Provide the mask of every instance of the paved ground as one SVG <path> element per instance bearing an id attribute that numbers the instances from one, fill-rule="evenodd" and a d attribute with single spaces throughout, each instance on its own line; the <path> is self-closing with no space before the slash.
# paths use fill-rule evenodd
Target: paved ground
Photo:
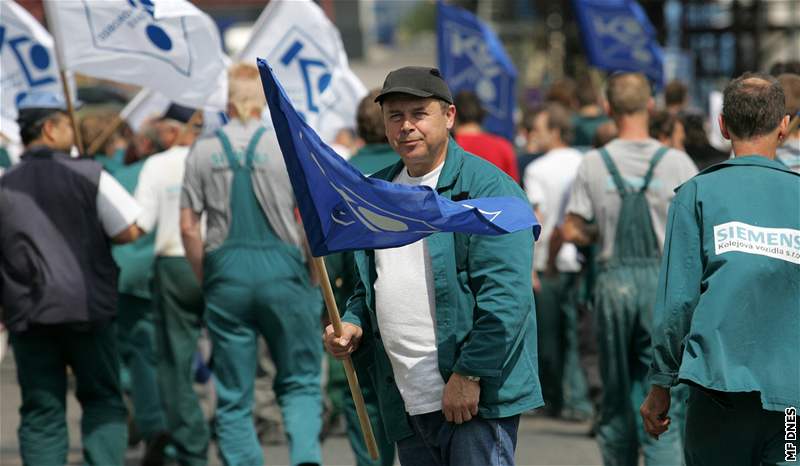
<path id="1" fill-rule="evenodd" d="M 559 465 L 584 466 L 600 464 L 600 457 L 595 441 L 586 435 L 589 426 L 585 424 L 563 422 L 539 417 L 524 417 L 521 424 L 518 440 L 517 465 Z M 21 466 L 16 436 L 16 429 L 19 421 L 18 410 L 20 402 L 20 393 L 17 385 L 13 355 L 7 355 L 0 367 L 0 466 Z M 331 437 L 323 444 L 323 457 L 326 465 L 350 465 L 355 464 L 345 437 Z M 80 408 L 74 397 L 70 396 L 68 411 L 71 438 L 70 442 L 69 465 L 81 465 L 81 459 L 79 424 Z M 267 466 L 288 464 L 288 454 L 286 446 L 270 446 L 264 448 L 264 455 Z M 126 463 L 131 466 L 138 465 L 144 450 L 140 447 L 128 451 Z M 220 465 L 212 445 L 210 456 L 210 465 Z"/>

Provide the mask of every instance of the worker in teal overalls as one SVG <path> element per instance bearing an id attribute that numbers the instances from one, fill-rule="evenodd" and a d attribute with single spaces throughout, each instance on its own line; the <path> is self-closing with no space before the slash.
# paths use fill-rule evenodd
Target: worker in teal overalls
<path id="1" fill-rule="evenodd" d="M 641 452 L 647 466 L 673 465 L 681 455 L 681 428 L 675 428 L 658 443 L 646 434 L 637 411 L 647 392 L 647 373 L 651 361 L 652 311 L 655 300 L 662 241 L 669 202 L 673 196 L 673 189 L 697 173 L 696 167 L 687 154 L 667 148 L 648 135 L 648 111 L 653 105 L 649 84 L 643 74 L 621 73 L 611 76 L 607 89 L 609 113 L 619 128 L 619 137 L 596 151 L 590 151 L 584 157 L 572 188 L 563 229 L 565 239 L 582 246 L 599 242 L 598 273 L 593 292 L 593 308 L 603 390 L 597 429 L 597 437 L 605 466 L 637 466 Z M 680 407 L 685 390 L 676 390 L 672 393 L 676 408 Z M 675 425 L 681 425 L 681 412 L 675 410 Z"/>
<path id="2" fill-rule="evenodd" d="M 766 75 L 745 75 L 730 82 L 724 92 L 720 127 L 724 136 L 732 141 L 735 158 L 707 169 L 679 188 L 671 205 L 654 317 L 652 387 L 640 410 L 648 432 L 656 438 L 673 429 L 670 395 L 677 387 L 689 385 L 690 393 L 686 411 L 685 456 L 686 465 L 787 465 L 796 461 L 798 441 L 789 424 L 796 426 L 796 410 L 800 402 L 800 237 L 800 176 L 775 159 L 776 149 L 787 135 L 788 117 L 784 112 L 784 96 L 779 82 Z"/>
<path id="3" fill-rule="evenodd" d="M 264 336 L 277 370 L 274 388 L 282 413 L 293 465 L 322 463 L 319 435 L 321 426 L 321 322 L 322 301 L 318 288 L 312 285 L 302 250 L 302 235 L 294 214 L 294 198 L 275 133 L 260 125 L 260 116 L 265 103 L 257 70 L 253 65 L 240 64 L 232 67 L 229 94 L 231 122 L 216 133 L 216 137 L 198 141 L 188 156 L 181 203 L 181 226 L 188 259 L 202 281 L 207 310 L 207 323 L 213 346 L 212 364 L 215 376 L 217 397 L 216 432 L 221 460 L 227 465 L 261 465 L 263 459 L 252 417 L 253 395 L 257 356 L 257 336 Z M 207 234 L 204 243 L 200 239 L 200 216 L 203 212 L 207 215 Z"/>
<path id="4" fill-rule="evenodd" d="M 164 448 L 169 438 L 156 375 L 155 330 L 151 286 L 155 254 L 154 250 L 155 232 L 151 232 L 132 243 L 112 247 L 112 254 L 120 270 L 117 286 L 119 291 L 117 336 L 123 371 L 123 380 L 127 379 L 127 390 L 130 394 L 133 407 L 133 417 L 137 432 L 145 441 L 147 445 L 144 464 L 156 464 L 163 455 Z M 138 160 L 131 160 L 115 169 L 113 175 L 130 194 L 134 193 L 147 154 L 142 154 Z"/>

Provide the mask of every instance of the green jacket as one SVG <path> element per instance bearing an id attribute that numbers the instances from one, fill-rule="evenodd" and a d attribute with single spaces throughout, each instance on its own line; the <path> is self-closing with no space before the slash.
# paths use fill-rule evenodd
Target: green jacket
<path id="1" fill-rule="evenodd" d="M 348 162 L 368 176 L 398 162 L 400 159 L 399 155 L 395 152 L 389 144 L 367 144 L 360 149 Z"/>
<path id="2" fill-rule="evenodd" d="M 759 156 L 745 156 L 726 161 L 709 168 L 679 187 L 670 207 L 658 293 L 654 314 L 652 384 L 669 387 L 686 380 L 710 389 L 727 392 L 760 392 L 763 409 L 781 411 L 786 407 L 800 405 L 800 263 L 800 176 L 779 162 Z"/>
<path id="3" fill-rule="evenodd" d="M 538 375 L 536 323 L 531 281 L 534 238 L 531 229 L 514 233 L 498 236 L 440 233 L 433 234 L 426 239 L 433 269 L 436 305 L 436 329 L 439 369 L 445 382 L 453 372 L 481 377 L 479 413 L 484 418 L 495 418 L 511 416 L 543 405 Z M 358 274 L 354 294 L 348 302 L 343 320 L 361 326 L 364 332 L 360 346 L 352 358 L 362 377 L 369 376 L 376 390 L 381 413 L 389 440 L 396 441 L 411 435 L 402 398 L 394 382 L 392 368 L 382 344 L 375 311 L 374 282 L 377 277 L 373 250 L 355 252 Z M 490 163 L 462 150 L 451 137 L 443 168 L 436 189 L 441 196 L 457 200 L 495 196 L 516 196 L 526 200 L 524 193 L 513 180 Z M 405 166 L 400 162 L 375 174 L 375 178 L 391 181 Z"/>

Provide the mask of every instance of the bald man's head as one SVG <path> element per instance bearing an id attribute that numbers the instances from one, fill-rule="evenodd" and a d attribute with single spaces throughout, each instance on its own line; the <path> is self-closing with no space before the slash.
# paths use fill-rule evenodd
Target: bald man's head
<path id="1" fill-rule="evenodd" d="M 747 73 L 729 82 L 723 93 L 723 103 L 722 118 L 729 133 L 741 139 L 751 139 L 771 133 L 780 125 L 785 113 L 785 99 L 784 92 L 780 84 L 774 77 L 764 74 Z"/>
<path id="2" fill-rule="evenodd" d="M 647 111 L 651 96 L 651 89 L 646 77 L 640 73 L 625 72 L 613 75 L 609 78 L 606 91 L 608 104 L 613 115 L 627 115 Z"/>

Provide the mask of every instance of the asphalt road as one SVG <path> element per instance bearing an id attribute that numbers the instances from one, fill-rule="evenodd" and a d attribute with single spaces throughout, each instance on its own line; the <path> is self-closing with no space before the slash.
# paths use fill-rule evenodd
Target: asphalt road
<path id="1" fill-rule="evenodd" d="M 523 416 L 520 426 L 516 456 L 518 465 L 558 465 L 585 466 L 602 464 L 596 442 L 587 435 L 589 424 L 567 422 L 532 416 Z M 0 365 L 0 466 L 17 466 L 22 464 L 19 454 L 16 432 L 19 421 L 20 392 L 17 384 L 13 354 L 8 354 Z M 73 393 L 69 393 L 68 412 L 70 439 L 69 465 L 80 465 L 82 461 L 79 424 L 80 408 Z M 325 465 L 354 465 L 353 456 L 344 436 L 331 436 L 323 443 L 323 457 Z M 288 465 L 288 452 L 285 445 L 269 446 L 263 448 L 266 465 Z M 143 451 L 142 445 L 127 451 L 126 464 L 132 466 L 139 464 Z M 213 443 L 209 455 L 209 465 L 220 465 Z"/>

